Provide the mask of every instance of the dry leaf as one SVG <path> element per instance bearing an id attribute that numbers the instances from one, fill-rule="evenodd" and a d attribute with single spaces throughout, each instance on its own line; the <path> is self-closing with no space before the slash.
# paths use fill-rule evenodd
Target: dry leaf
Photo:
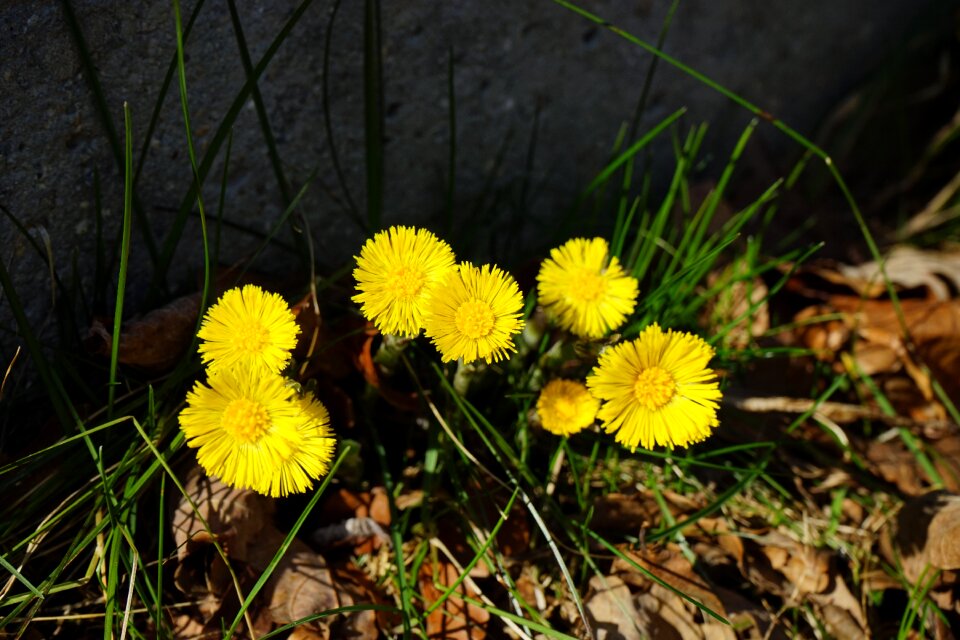
<path id="1" fill-rule="evenodd" d="M 944 491 L 934 491 L 908 500 L 897 515 L 896 523 L 895 549 L 902 560 L 904 575 L 914 584 L 926 569 L 960 570 L 960 496 Z"/>
<path id="2" fill-rule="evenodd" d="M 182 358 L 195 332 L 201 297 L 200 292 L 173 300 L 165 306 L 151 311 L 122 325 L 118 349 L 118 362 L 132 366 L 153 373 L 168 371 Z M 94 320 L 84 343 L 89 352 L 104 357 L 111 356 L 112 334 L 101 320 Z"/>
<path id="3" fill-rule="evenodd" d="M 325 559 L 295 537 L 264 587 L 263 597 L 267 602 L 270 619 L 274 624 L 282 625 L 333 609 L 372 601 L 371 593 L 362 587 L 352 575 L 347 581 L 348 573 L 342 572 L 336 575 L 328 568 Z M 358 640 L 375 640 L 379 635 L 376 612 L 367 610 L 343 615 L 325 617 L 300 626 L 302 637 L 329 638 L 354 638 Z M 285 534 L 271 527 L 265 530 L 249 561 L 250 566 L 259 574 L 268 566 L 285 538 Z"/>
<path id="4" fill-rule="evenodd" d="M 918 496 L 929 490 L 935 480 L 927 475 L 926 469 L 919 463 L 917 457 L 900 438 L 868 441 L 863 455 L 871 466 L 871 470 L 886 481 L 895 484 L 900 491 L 909 496 Z M 954 490 L 958 487 L 957 477 L 960 472 L 960 458 L 956 458 L 960 447 L 960 434 L 952 434 L 933 441 L 931 451 L 941 454 L 934 457 L 934 466 L 941 476 L 947 489 Z"/>
<path id="5" fill-rule="evenodd" d="M 365 520 L 369 518 L 382 529 L 389 527 L 391 522 L 389 503 L 386 491 L 383 487 L 374 487 L 368 492 L 355 493 L 343 487 L 325 499 L 321 507 L 322 521 L 334 523 L 344 523 L 350 520 Z M 362 529 L 354 529 L 353 533 L 357 533 L 341 540 L 353 544 L 355 554 L 367 554 L 380 547 L 383 541 L 379 531 L 373 526 Z M 328 546 L 331 541 L 324 539 L 323 544 Z"/>
<path id="6" fill-rule="evenodd" d="M 896 309 L 888 300 L 863 300 L 855 297 L 832 295 L 828 304 L 808 308 L 794 317 L 797 322 L 806 322 L 815 317 L 830 313 L 840 315 L 842 319 L 803 325 L 796 333 L 801 344 L 816 351 L 819 358 L 829 361 L 834 360 L 839 353 L 852 355 L 860 372 L 872 376 L 905 372 L 913 382 L 920 395 L 910 399 L 913 405 L 897 408 L 917 419 L 945 420 L 945 412 L 936 401 L 931 377 L 921 365 L 926 365 L 951 399 L 960 402 L 960 300 L 936 301 L 910 299 L 900 300 L 900 306 L 911 340 L 909 346 L 905 341 Z"/>
<path id="7" fill-rule="evenodd" d="M 463 595 L 472 599 L 479 599 L 479 594 L 473 586 L 472 580 L 468 578 L 461 582 L 444 602 L 426 617 L 426 629 L 427 637 L 433 640 L 483 640 L 486 636 L 486 626 L 489 621 L 489 614 L 486 610 L 464 602 Z M 444 591 L 458 579 L 459 573 L 455 566 L 447 562 L 439 561 L 435 565 L 422 564 L 419 576 L 420 591 L 424 598 L 424 609 L 428 608 L 439 600 Z"/>
<path id="8" fill-rule="evenodd" d="M 776 622 L 775 617 L 760 604 L 756 598 L 748 598 L 740 593 L 721 587 L 715 587 L 714 591 L 723 604 L 728 613 L 727 617 L 737 631 L 737 636 L 742 640 L 787 640 L 786 633 L 778 626 L 773 626 Z"/>
<path id="9" fill-rule="evenodd" d="M 232 593 L 232 581 L 220 556 L 215 552 L 211 543 L 216 539 L 230 559 L 248 565 L 246 575 L 260 575 L 267 567 L 287 536 L 274 526 L 271 517 L 274 501 L 251 491 L 230 488 L 194 467 L 187 475 L 184 485 L 190 500 L 182 499 L 172 517 L 179 561 L 174 580 L 180 589 L 198 600 L 202 629 L 216 627 L 213 618 L 222 611 L 226 597 Z M 375 599 L 375 592 L 360 579 L 347 572 L 332 573 L 323 557 L 295 537 L 272 573 L 258 601 L 269 605 L 256 616 L 258 629 L 267 632 L 273 625 L 284 624 L 338 607 L 369 602 Z M 300 636 L 325 639 L 343 637 L 374 640 L 379 634 L 374 611 L 360 611 L 345 616 L 325 617 L 306 625 L 298 631 Z M 196 628 L 196 620 L 192 626 L 183 620 L 183 628 Z"/>
<path id="10" fill-rule="evenodd" d="M 195 466 L 187 473 L 184 488 L 191 501 L 182 498 L 172 515 L 172 525 L 178 552 L 178 560 L 184 560 L 199 545 L 209 544 L 213 535 L 220 542 L 229 556 L 237 560 L 246 561 L 251 547 L 257 543 L 261 531 L 271 525 L 274 502 L 268 498 L 250 491 L 228 487 L 215 478 L 207 476 L 200 467 Z M 198 507 L 195 511 L 191 502 Z M 209 527 L 209 531 L 204 525 L 205 521 Z"/>
<path id="11" fill-rule="evenodd" d="M 659 519 L 659 508 L 651 496 L 640 493 L 629 495 L 618 493 L 611 493 L 595 498 L 593 506 L 593 517 L 590 524 L 595 530 L 603 532 L 619 532 L 635 534 L 644 528 L 648 528 L 654 525 Z"/>
<path id="12" fill-rule="evenodd" d="M 640 627 L 640 615 L 634 603 L 633 597 L 628 586 L 616 575 L 604 577 L 594 575 L 589 581 L 590 595 L 584 601 L 587 616 L 596 633 L 597 640 L 643 640 L 649 636 L 646 632 L 646 628 Z"/>
<path id="13" fill-rule="evenodd" d="M 820 606 L 826 626 L 838 640 L 856 640 L 867 636 L 867 621 L 859 601 L 851 592 L 840 574 L 833 578 L 833 587 L 828 592 L 811 594 L 809 598 Z"/>
<path id="14" fill-rule="evenodd" d="M 698 607 L 678 594 L 682 593 L 720 616 L 726 617 L 726 611 L 722 602 L 700 576 L 695 573 L 691 564 L 673 545 L 656 550 L 649 548 L 639 552 L 624 550 L 624 555 L 672 588 L 668 588 L 652 580 L 626 560 L 618 558 L 613 561 L 610 572 L 619 577 L 627 584 L 643 590 L 636 598 L 636 606 L 641 615 L 644 631 L 652 637 L 675 637 L 687 640 L 710 638 L 732 640 L 736 638 L 732 628 L 704 612 L 698 611 Z"/>
<path id="15" fill-rule="evenodd" d="M 892 248 L 884 258 L 884 265 L 887 276 L 898 289 L 926 288 L 930 296 L 938 301 L 951 299 L 950 290 L 960 290 L 960 252 L 942 252 L 930 250 L 923 250 L 907 245 L 900 245 Z M 838 270 L 842 278 L 832 278 L 831 281 L 848 285 L 863 297 L 878 297 L 885 294 L 886 288 L 878 264 L 874 261 L 855 266 L 839 265 Z M 825 270 L 820 274 L 829 279 L 830 270 Z"/>
<path id="16" fill-rule="evenodd" d="M 821 593 L 826 590 L 830 583 L 830 553 L 804 545 L 776 531 L 769 533 L 757 541 L 762 551 L 770 563 L 771 567 L 784 575 L 791 584 L 790 594 L 799 597 L 812 593 Z"/>

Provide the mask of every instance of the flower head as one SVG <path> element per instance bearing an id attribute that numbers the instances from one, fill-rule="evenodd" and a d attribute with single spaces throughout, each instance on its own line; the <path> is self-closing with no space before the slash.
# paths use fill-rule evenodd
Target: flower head
<path id="1" fill-rule="evenodd" d="M 518 286 L 513 277 L 494 266 L 486 265 L 478 268 L 468 263 L 461 263 L 438 287 L 431 298 L 425 320 L 426 334 L 438 348 L 445 363 L 462 358 L 465 364 L 482 358 L 488 363 L 506 358 L 506 352 L 515 350 L 512 337 L 523 328 L 522 312 L 523 300 Z"/>
<path id="2" fill-rule="evenodd" d="M 425 306 L 433 288 L 455 268 L 455 256 L 449 245 L 427 230 L 400 226 L 395 226 L 376 234 L 362 246 L 353 275 L 357 281 L 358 294 L 353 297 L 354 302 L 360 304 L 362 313 L 384 333 L 414 338 L 424 326 Z"/>
<path id="3" fill-rule="evenodd" d="M 561 379 L 551 380 L 541 391 L 537 403 L 537 411 L 544 429 L 557 435 L 566 436 L 576 433 L 591 425 L 595 421 L 600 401 L 593 397 L 585 385 L 577 381 Z"/>
<path id="4" fill-rule="evenodd" d="M 246 285 L 241 288 L 234 288 L 225 292 L 216 304 L 208 309 L 198 333 L 201 342 L 199 349 L 202 360 L 211 373 L 221 370 L 234 368 L 248 370 L 261 374 L 278 373 L 290 359 L 290 352 L 296 345 L 296 340 L 299 329 L 287 303 L 277 294 L 264 291 L 255 285 Z"/>
<path id="5" fill-rule="evenodd" d="M 330 429 L 329 415 L 325 406 L 310 393 L 302 397 L 294 398 L 298 408 L 296 423 L 296 440 L 289 456 L 283 460 L 276 472 L 263 478 L 262 482 L 253 489 L 269 496 L 283 496 L 293 493 L 302 493 L 312 488 L 314 479 L 324 476 L 328 473 L 335 446 L 335 440 Z"/>
<path id="6" fill-rule="evenodd" d="M 552 250 L 549 258 L 545 259 L 537 276 L 539 300 L 549 314 L 555 318 L 561 327 L 585 338 L 599 338 L 620 326 L 634 309 L 638 292 L 637 280 L 627 275 L 616 257 L 610 257 L 607 241 L 602 238 L 575 238 Z"/>
<path id="7" fill-rule="evenodd" d="M 239 488 L 248 488 L 267 495 L 279 496 L 309 488 L 314 478 L 326 473 L 333 448 L 326 412 L 317 401 L 300 399 L 284 377 L 276 374 L 262 375 L 246 368 L 229 368 L 210 373 L 208 386 L 198 382 L 187 396 L 187 406 L 180 412 L 179 421 L 189 446 L 197 449 L 198 462 L 208 474 L 219 477 L 224 483 Z"/>
<path id="8" fill-rule="evenodd" d="M 607 433 L 616 432 L 616 440 L 633 450 L 640 446 L 649 449 L 656 445 L 685 447 L 705 439 L 719 423 L 716 415 L 721 395 L 715 373 L 706 366 L 714 354 L 713 349 L 702 339 L 691 334 L 669 330 L 665 334 L 656 323 L 643 330 L 637 339 L 609 348 L 601 354 L 598 365 L 585 381 L 593 394 L 603 402 L 598 414 Z"/>

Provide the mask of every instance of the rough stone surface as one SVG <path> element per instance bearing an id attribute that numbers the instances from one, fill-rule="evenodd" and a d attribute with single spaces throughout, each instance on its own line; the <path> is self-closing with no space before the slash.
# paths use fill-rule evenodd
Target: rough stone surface
<path id="1" fill-rule="evenodd" d="M 386 122 L 384 222 L 429 225 L 443 234 L 449 147 L 448 62 L 452 54 L 457 146 L 454 230 L 445 234 L 463 254 L 506 261 L 542 244 L 544 226 L 602 166 L 620 126 L 632 116 L 651 56 L 549 0 L 491 0 L 483 2 L 415 2 L 382 2 Z M 39 256 L 31 241 L 49 255 L 66 289 L 79 284 L 95 313 L 110 311 L 105 299 L 95 299 L 96 279 L 116 280 L 116 241 L 122 209 L 122 178 L 116 154 L 100 116 L 62 3 L 7 3 L 0 10 L 0 203 L 24 226 L 27 236 L 5 217 L 0 225 L 0 253 L 31 321 L 45 340 L 53 340 L 52 288 L 46 256 Z M 756 0 L 683 0 L 664 45 L 667 52 L 809 134 L 830 105 L 863 76 L 905 33 L 912 17 L 931 0 L 768 1 Z M 159 123 L 145 146 L 147 127 L 175 46 L 174 15 L 169 1 L 125 2 L 74 0 L 70 3 L 86 42 L 116 134 L 115 145 L 123 145 L 122 104 L 127 101 L 132 112 L 136 162 L 144 161 L 135 190 L 150 229 L 138 218 L 134 232 L 128 310 L 143 310 L 153 270 L 145 233 L 162 247 L 192 180 L 175 80 L 161 107 Z M 290 194 L 295 194 L 315 169 L 318 176 L 302 201 L 321 267 L 339 266 L 357 251 L 364 232 L 345 212 L 346 199 L 334 172 L 324 124 L 323 76 L 325 35 L 331 9 L 329 0 L 315 0 L 290 34 L 259 83 Z M 234 123 L 226 183 L 221 261 L 230 263 L 249 255 L 286 209 L 251 99 Z M 187 43 L 187 81 L 193 130 L 201 159 L 245 78 L 226 1 L 212 0 L 204 5 Z M 353 202 L 364 208 L 363 63 L 363 3 L 354 0 L 339 7 L 331 43 L 329 107 L 334 139 Z M 690 107 L 687 122 L 710 121 L 707 171 L 718 170 L 749 115 L 709 88 L 661 63 L 640 131 L 682 106 Z M 253 61 L 258 61 L 297 5 L 289 0 L 243 0 L 237 8 Z M 646 40 L 655 41 L 670 2 L 595 0 L 584 3 L 590 10 Z M 193 215 L 179 243 L 164 291 L 175 294 L 193 288 L 200 259 L 199 228 Z M 5 367 L 18 340 L 7 297 L 0 304 L 0 362 Z M 203 188 L 208 216 L 216 212 L 226 146 L 221 147 Z M 290 250 L 267 250 L 257 267 L 271 272 L 297 267 Z M 758 141 L 774 157 L 797 149 L 769 126 Z M 101 232 L 109 272 L 96 270 L 98 189 L 103 221 Z M 655 171 L 662 175 L 673 169 L 669 145 L 662 144 L 654 157 Z M 293 236 L 284 228 L 277 237 L 289 245 Z M 184 21 L 194 9 L 184 2 Z"/>

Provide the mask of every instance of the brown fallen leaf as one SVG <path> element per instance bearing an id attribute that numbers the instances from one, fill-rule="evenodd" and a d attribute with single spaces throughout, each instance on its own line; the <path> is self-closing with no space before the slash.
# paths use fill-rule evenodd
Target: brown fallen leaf
<path id="1" fill-rule="evenodd" d="M 723 618 L 727 615 L 724 605 L 714 592 L 694 570 L 690 563 L 673 544 L 657 549 L 650 547 L 641 551 L 622 550 L 625 556 L 672 588 L 666 587 L 652 580 L 628 561 L 620 558 L 613 560 L 610 573 L 619 577 L 627 584 L 642 590 L 636 597 L 636 606 L 645 624 L 646 633 L 654 637 L 660 637 L 672 629 L 673 636 L 687 640 L 713 638 L 725 640 L 734 640 L 736 636 L 730 626 L 717 620 L 677 593 L 682 593 Z"/>
<path id="2" fill-rule="evenodd" d="M 884 441 L 874 440 L 868 442 L 865 454 L 867 461 L 871 463 L 872 471 L 884 480 L 894 484 L 904 493 L 908 495 L 917 495 L 924 492 L 927 485 L 922 482 L 923 476 L 917 473 L 918 466 L 916 458 L 900 440 L 892 441 Z"/>
<path id="3" fill-rule="evenodd" d="M 819 605 L 826 626 L 838 640 L 857 640 L 868 636 L 868 624 L 860 602 L 850 590 L 842 576 L 838 575 L 832 576 L 832 588 L 822 593 L 813 593 L 808 596 L 811 601 Z"/>
<path id="4" fill-rule="evenodd" d="M 199 621 L 179 620 L 184 628 L 219 629 L 218 614 L 231 615 L 223 609 L 228 601 L 237 606 L 232 580 L 221 557 L 214 550 L 212 542 L 218 540 L 239 576 L 254 580 L 268 567 L 287 536 L 272 523 L 274 501 L 251 491 L 230 488 L 194 467 L 187 474 L 184 487 L 190 500 L 183 498 L 176 507 L 172 519 L 178 558 L 175 582 L 180 589 L 198 601 Z M 254 604 L 256 631 L 265 633 L 273 627 L 339 607 L 376 601 L 376 592 L 358 572 L 347 569 L 336 571 L 329 568 L 324 558 L 295 537 L 272 573 L 261 595 Z M 300 628 L 301 637 L 332 638 L 346 637 L 372 640 L 379 635 L 376 612 L 360 611 L 349 614 L 321 618 Z"/>
<path id="5" fill-rule="evenodd" d="M 206 475 L 200 467 L 194 466 L 187 472 L 184 487 L 191 500 L 181 499 L 173 513 L 172 524 L 177 550 L 178 560 L 182 561 L 192 553 L 198 545 L 207 545 L 215 538 L 220 542 L 229 556 L 238 560 L 246 561 L 250 550 L 257 542 L 260 532 L 272 524 L 273 500 L 251 491 L 228 487 L 215 478 Z"/>
<path id="6" fill-rule="evenodd" d="M 177 623 L 187 629 L 203 628 L 205 633 L 219 630 L 218 618 L 228 616 L 239 606 L 232 579 L 222 558 L 211 543 L 218 540 L 227 555 L 241 561 L 245 560 L 251 547 L 255 546 L 262 531 L 273 526 L 269 524 L 273 501 L 249 491 L 233 489 L 205 475 L 199 467 L 193 467 L 186 474 L 184 485 L 189 500 L 182 497 L 175 508 L 171 519 L 178 560 L 174 574 L 174 585 L 197 602 L 193 625 L 182 616 Z"/>
<path id="7" fill-rule="evenodd" d="M 749 598 L 738 592 L 718 586 L 713 589 L 728 613 L 728 618 L 736 631 L 737 637 L 743 640 L 787 640 L 787 636 L 782 627 L 776 626 L 776 618 L 755 598 Z"/>
<path id="8" fill-rule="evenodd" d="M 914 583 L 929 569 L 950 570 L 960 570 L 960 496 L 946 491 L 934 491 L 908 500 L 897 515 L 893 551 L 900 557 L 905 577 Z"/>
<path id="9" fill-rule="evenodd" d="M 345 488 L 341 488 L 324 499 L 321 505 L 320 512 L 324 522 L 338 523 L 353 519 L 371 519 L 383 529 L 389 528 L 391 520 L 388 498 L 384 487 L 374 487 L 370 491 L 357 493 Z M 376 528 L 370 528 L 365 535 L 346 538 L 341 542 L 353 544 L 355 554 L 367 554 L 380 547 L 383 541 Z"/>
<path id="10" fill-rule="evenodd" d="M 891 248 L 884 256 L 883 262 L 885 274 L 898 292 L 922 292 L 928 300 L 947 300 L 952 297 L 951 290 L 960 290 L 960 252 L 921 249 L 908 245 L 898 245 Z M 841 292 L 846 290 L 858 298 L 877 298 L 886 297 L 888 291 L 877 261 L 871 261 L 857 265 L 849 265 L 830 260 L 822 260 L 797 267 L 786 287 L 812 298 L 830 292 Z M 794 269 L 794 265 L 783 265 L 779 268 L 784 272 Z"/>
<path id="11" fill-rule="evenodd" d="M 268 602 L 267 608 L 271 623 L 283 625 L 336 608 L 371 602 L 372 594 L 347 572 L 334 573 L 328 566 L 324 558 L 295 537 L 284 555 L 276 566 L 263 591 L 263 599 Z M 379 634 L 376 611 L 364 610 L 344 615 L 324 617 L 298 626 L 302 638 L 354 638 L 358 640 L 375 640 Z M 249 558 L 249 565 L 259 574 L 267 568 L 286 537 L 283 533 L 271 527 L 263 531 L 256 549 Z"/>
<path id="12" fill-rule="evenodd" d="M 630 494 L 612 493 L 596 497 L 593 504 L 593 516 L 590 525 L 599 531 L 617 532 L 634 534 L 643 529 L 657 526 L 663 519 L 662 508 L 655 493 L 647 488 Z M 702 507 L 702 503 L 696 499 L 689 497 L 668 489 L 661 489 L 659 494 L 667 506 L 670 516 L 677 519 Z"/>
<path id="13" fill-rule="evenodd" d="M 178 298 L 163 307 L 151 311 L 122 325 L 118 349 L 118 361 L 122 364 L 132 366 L 151 373 L 167 372 L 182 358 L 191 341 L 196 325 L 201 297 L 200 292 Z M 112 334 L 103 322 L 95 318 L 83 343 L 90 353 L 104 357 L 110 357 L 112 346 Z"/>
<path id="14" fill-rule="evenodd" d="M 960 493 L 960 431 L 953 431 L 938 437 L 933 438 L 932 447 L 934 467 L 940 475 L 945 489 L 955 493 Z"/>
<path id="15" fill-rule="evenodd" d="M 483 640 L 486 636 L 486 629 L 490 616 L 486 610 L 468 603 L 463 598 L 479 599 L 479 593 L 474 589 L 472 580 L 466 579 L 434 610 L 426 618 L 426 636 L 433 640 Z M 447 589 L 456 582 L 459 572 L 453 564 L 441 561 L 432 564 L 424 563 L 421 567 L 419 578 L 420 593 L 424 596 L 423 606 L 427 609 L 436 603 Z"/>
<path id="16" fill-rule="evenodd" d="M 590 524 L 595 530 L 603 532 L 620 532 L 634 534 L 641 530 L 655 525 L 659 519 L 659 508 L 652 496 L 641 493 L 628 495 L 620 493 L 612 493 L 599 496 L 593 502 L 593 517 Z"/>
<path id="17" fill-rule="evenodd" d="M 787 595 L 799 598 L 812 593 L 821 593 L 827 589 L 831 582 L 831 557 L 828 552 L 802 544 L 776 531 L 772 531 L 756 541 L 767 558 L 772 568 L 784 575 L 788 579 Z"/>
<path id="18" fill-rule="evenodd" d="M 905 340 L 896 309 L 889 300 L 865 300 L 850 296 L 829 295 L 827 304 L 806 308 L 794 318 L 799 322 L 807 322 L 796 331 L 800 344 L 814 350 L 823 361 L 837 361 L 838 368 L 850 368 L 836 360 L 852 356 L 856 366 L 853 372 L 873 376 L 902 373 L 908 375 L 919 392 L 912 405 L 897 408 L 919 420 L 942 420 L 947 417 L 933 390 L 933 379 L 940 383 L 952 401 L 960 401 L 960 300 L 940 301 L 906 299 L 899 301 L 911 342 Z M 809 323 L 813 319 L 827 314 L 840 315 L 840 320 L 833 319 L 820 323 Z"/>
<path id="19" fill-rule="evenodd" d="M 884 257 L 884 269 L 891 282 L 900 290 L 920 288 L 926 289 L 930 297 L 939 300 L 949 300 L 951 289 L 960 291 L 960 251 L 936 251 L 928 249 L 921 249 L 908 245 L 899 245 L 892 248 Z M 873 261 L 858 265 L 838 265 L 837 271 L 823 270 L 819 274 L 833 282 L 851 287 L 861 296 L 874 298 L 885 295 L 886 289 L 878 263 Z"/>
<path id="20" fill-rule="evenodd" d="M 595 575 L 589 581 L 589 595 L 584 601 L 584 606 L 591 625 L 596 631 L 597 640 L 644 640 L 650 635 L 645 626 L 641 627 L 641 617 L 635 605 L 632 593 L 626 583 L 616 575 L 603 577 Z"/>

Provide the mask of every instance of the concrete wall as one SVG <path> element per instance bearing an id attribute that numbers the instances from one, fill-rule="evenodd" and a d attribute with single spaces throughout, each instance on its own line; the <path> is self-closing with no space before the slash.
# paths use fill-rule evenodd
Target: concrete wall
<path id="1" fill-rule="evenodd" d="M 382 2 L 382 20 L 386 117 L 386 187 L 383 223 L 427 224 L 442 232 L 448 157 L 448 52 L 453 51 L 458 143 L 455 241 L 467 234 L 475 250 L 500 261 L 538 244 L 541 230 L 603 164 L 619 126 L 632 115 L 650 59 L 646 53 L 548 0 L 427 1 Z M 35 240 L 48 244 L 56 268 L 68 283 L 76 278 L 87 292 L 93 289 L 96 226 L 94 186 L 98 175 L 108 246 L 114 243 L 122 210 L 122 180 L 61 2 L 7 3 L 0 10 L 0 202 L 27 227 Z M 913 16 L 930 0 L 809 0 L 682 0 L 664 50 L 810 134 L 829 107 L 903 37 Z M 292 194 L 316 168 L 319 176 L 303 201 L 322 266 L 339 266 L 357 251 L 364 232 L 344 214 L 344 197 L 335 177 L 323 125 L 322 74 L 330 0 L 315 0 L 285 42 L 259 84 Z M 122 139 L 122 102 L 130 103 L 138 161 L 149 119 L 175 46 L 173 11 L 167 0 L 136 2 L 74 0 L 71 4 L 86 41 L 113 122 Z M 202 156 L 245 77 L 225 0 L 208 0 L 187 43 L 187 77 L 194 133 Z M 336 17 L 330 65 L 330 115 L 347 183 L 358 206 L 364 207 L 362 1 L 347 0 Z M 260 233 L 266 232 L 285 208 L 251 100 L 236 119 L 225 201 L 225 218 Z M 150 140 L 136 192 L 158 246 L 166 236 L 191 179 L 175 83 L 162 106 L 160 123 Z M 708 145 L 718 169 L 749 116 L 710 89 L 661 64 L 641 130 L 681 106 L 689 107 L 689 122 L 711 121 Z M 0 224 L 0 252 L 34 325 L 51 338 L 51 283 L 45 263 L 5 217 Z M 669 4 L 666 0 L 591 0 L 584 6 L 638 36 L 655 42 Z M 255 63 L 297 5 L 289 0 L 241 1 L 237 9 Z M 192 217 L 170 273 L 168 292 L 191 290 L 199 264 L 199 235 Z M 129 310 L 142 307 L 153 270 L 138 221 L 132 259 Z M 226 229 L 221 258 L 228 263 L 246 256 L 257 243 L 250 234 Z M 8 302 L 0 301 L 0 364 L 5 367 L 17 340 Z M 768 126 L 759 139 L 774 163 L 795 153 L 797 148 Z M 203 189 L 209 211 L 215 212 L 223 151 Z M 282 251 L 272 251 L 257 267 L 281 272 L 298 264 Z M 673 169 L 669 147 L 660 146 L 654 160 L 660 175 Z M 538 126 L 532 162 L 527 157 L 536 119 Z"/>

